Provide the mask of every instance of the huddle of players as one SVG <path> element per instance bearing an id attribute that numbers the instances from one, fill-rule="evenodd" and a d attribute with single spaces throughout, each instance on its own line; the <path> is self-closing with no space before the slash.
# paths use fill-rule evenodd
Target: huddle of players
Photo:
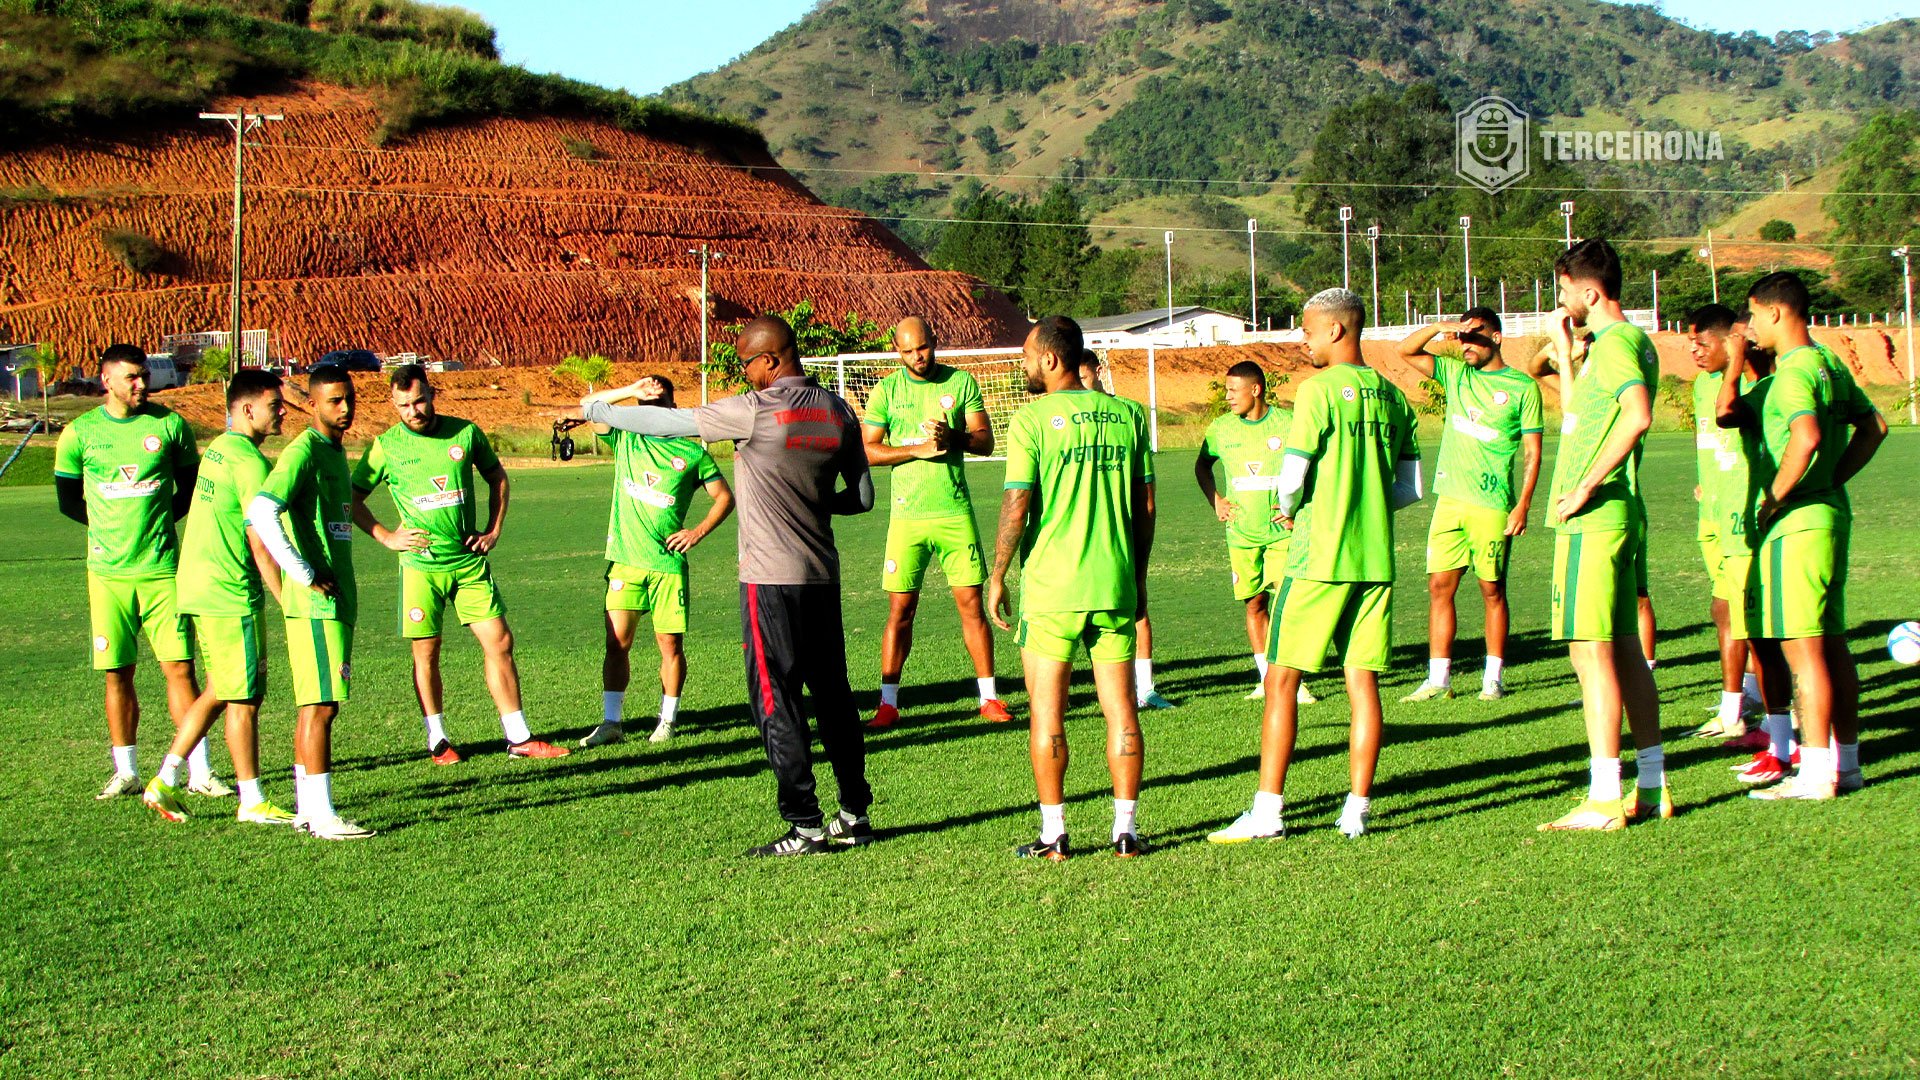
<path id="1" fill-rule="evenodd" d="M 117 344 L 102 355 L 101 378 L 109 400 L 64 430 L 56 454 L 56 483 L 62 511 L 87 527 L 89 592 L 95 669 L 105 671 L 114 774 L 99 798 L 137 794 L 166 821 L 188 818 L 177 770 L 191 760 L 188 792 L 213 798 L 233 794 L 205 766 L 204 736 L 221 713 L 237 780 L 241 823 L 291 826 L 319 838 L 350 841 L 374 834 L 334 811 L 331 782 L 331 728 L 350 692 L 352 639 L 359 612 L 350 541 L 355 523 L 401 556 L 401 635 L 412 642 L 415 683 L 436 764 L 461 760 L 442 729 L 439 642 L 444 607 L 450 604 L 483 645 L 487 679 L 514 757 L 556 757 L 568 751 L 531 737 L 522 712 L 510 630 L 486 557 L 499 538 L 507 504 L 507 477 L 482 432 L 467 421 L 437 415 L 424 370 L 402 367 L 392 377 L 394 407 L 402 420 L 376 439 L 351 472 L 342 441 L 357 409 L 352 380 L 341 367 L 315 369 L 306 386 L 311 423 L 269 464 L 259 446 L 282 429 L 286 410 L 279 377 L 242 370 L 227 385 L 228 426 L 200 455 L 183 420 L 148 400 L 145 353 Z M 257 722 L 266 691 L 265 596 L 269 591 L 282 611 L 295 707 L 295 812 L 266 800 L 259 776 Z M 136 641 L 143 632 L 166 675 L 176 735 L 161 767 L 143 789 L 135 769 L 137 707 L 132 688 Z M 367 494 L 387 483 L 400 513 L 400 528 L 385 529 L 366 505 Z M 487 528 L 475 528 L 475 474 L 493 493 Z M 197 687 L 192 659 L 196 640 L 205 661 L 206 690 Z"/>

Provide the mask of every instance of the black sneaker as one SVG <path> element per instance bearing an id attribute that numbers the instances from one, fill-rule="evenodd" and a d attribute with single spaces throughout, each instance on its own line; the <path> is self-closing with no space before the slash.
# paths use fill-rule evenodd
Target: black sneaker
<path id="1" fill-rule="evenodd" d="M 825 826 L 825 837 L 828 842 L 845 846 L 862 846 L 872 843 L 876 837 L 868 819 L 863 816 L 849 823 L 844 816 L 836 814 Z"/>
<path id="2" fill-rule="evenodd" d="M 1014 853 L 1018 858 L 1040 858 L 1056 862 L 1066 861 L 1070 856 L 1070 848 L 1067 834 L 1063 832 L 1055 841 L 1049 843 L 1037 838 L 1032 842 L 1015 848 Z"/>
<path id="3" fill-rule="evenodd" d="M 744 854 L 748 857 L 768 857 L 830 854 L 833 849 L 824 838 L 809 837 L 801 833 L 797 827 L 790 827 L 788 833 L 776 841 L 749 849 Z"/>
<path id="4" fill-rule="evenodd" d="M 1113 842 L 1113 854 L 1120 858 L 1135 858 L 1145 853 L 1146 847 L 1136 834 L 1130 832 L 1123 834 Z"/>

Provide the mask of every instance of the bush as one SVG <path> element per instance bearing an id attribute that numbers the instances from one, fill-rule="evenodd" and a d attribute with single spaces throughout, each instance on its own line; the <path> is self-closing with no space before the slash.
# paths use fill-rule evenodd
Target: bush
<path id="1" fill-rule="evenodd" d="M 596 354 L 585 357 L 571 355 L 563 359 L 553 370 L 556 375 L 565 378 L 570 378 L 584 384 L 587 388 L 588 393 L 593 393 L 598 385 L 607 381 L 612 373 L 612 363 L 603 355 Z"/>
<path id="2" fill-rule="evenodd" d="M 598 149 L 589 141 L 568 136 L 563 136 L 561 140 L 564 150 L 569 156 L 582 161 L 594 161 L 600 157 Z"/>
<path id="3" fill-rule="evenodd" d="M 1759 230 L 1759 238 L 1764 241 L 1776 243 L 1791 242 L 1797 238 L 1797 229 L 1792 223 L 1781 219 L 1771 219 L 1763 224 Z"/>
<path id="4" fill-rule="evenodd" d="M 778 313 L 794 331 L 799 354 L 803 357 L 830 356 L 842 353 L 880 351 L 892 346 L 892 328 L 883 329 L 873 320 L 864 318 L 853 312 L 845 313 L 843 324 L 816 320 L 812 300 L 801 300 L 786 312 Z M 710 342 L 710 352 L 703 365 L 711 380 L 724 388 L 739 389 L 745 386 L 740 358 L 731 341 Z M 731 337 L 744 329 L 744 322 L 723 327 L 723 332 Z"/>
<path id="5" fill-rule="evenodd" d="M 230 350 L 224 347 L 212 347 L 203 350 L 195 361 L 188 379 L 189 383 L 198 384 L 223 382 L 229 375 L 231 357 Z"/>
<path id="6" fill-rule="evenodd" d="M 1692 408 L 1692 388 L 1688 381 L 1676 375 L 1664 374 L 1659 379 L 1658 391 L 1660 400 L 1673 409 L 1680 420 L 1685 424 L 1690 425 L 1693 419 Z"/>
<path id="7" fill-rule="evenodd" d="M 1418 385 L 1420 399 L 1412 403 L 1414 411 L 1420 416 L 1433 417 L 1444 417 L 1447 409 L 1447 397 L 1444 384 L 1434 379 L 1422 379 Z"/>
<path id="8" fill-rule="evenodd" d="M 148 275 L 161 273 L 167 261 L 167 254 L 150 236 L 131 230 L 110 228 L 99 231 L 100 242 L 110 256 L 122 266 L 138 274 Z"/>

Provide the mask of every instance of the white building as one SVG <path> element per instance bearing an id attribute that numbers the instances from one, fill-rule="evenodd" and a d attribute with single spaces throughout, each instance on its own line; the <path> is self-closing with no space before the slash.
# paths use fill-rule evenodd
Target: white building
<path id="1" fill-rule="evenodd" d="M 1198 306 L 1182 306 L 1170 310 L 1163 308 L 1113 316 L 1077 320 L 1083 332 L 1087 347 L 1097 349 L 1161 347 L 1193 347 L 1240 344 L 1248 331 L 1247 323 L 1236 316 Z"/>

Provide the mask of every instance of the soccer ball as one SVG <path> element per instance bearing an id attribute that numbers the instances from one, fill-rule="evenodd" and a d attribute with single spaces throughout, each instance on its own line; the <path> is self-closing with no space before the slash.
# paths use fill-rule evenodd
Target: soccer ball
<path id="1" fill-rule="evenodd" d="M 1920 664 L 1920 622 L 1909 621 L 1894 628 L 1888 635 L 1888 651 L 1896 662 L 1907 665 Z"/>

